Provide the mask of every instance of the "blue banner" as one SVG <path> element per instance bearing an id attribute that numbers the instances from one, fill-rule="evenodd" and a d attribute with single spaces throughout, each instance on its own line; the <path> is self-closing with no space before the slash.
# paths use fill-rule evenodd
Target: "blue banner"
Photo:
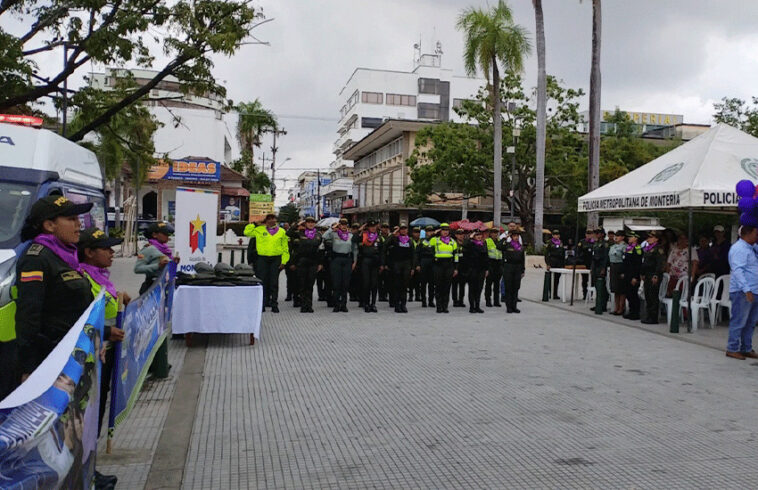
<path id="1" fill-rule="evenodd" d="M 188 182 L 220 182 L 221 164 L 213 160 L 201 159 L 180 159 L 178 160 L 162 161 L 158 164 L 151 167 L 148 174 L 148 178 L 152 180 L 178 180 Z"/>
<path id="2" fill-rule="evenodd" d="M 124 330 L 124 340 L 116 345 L 113 379 L 111 390 L 111 415 L 109 423 L 109 429 L 115 428 L 127 417 L 139 394 L 148 370 L 156 352 L 166 338 L 170 322 L 176 269 L 176 263 L 172 261 L 162 269 L 161 275 L 145 293 L 130 302 L 123 311 L 120 327 Z"/>
<path id="3" fill-rule="evenodd" d="M 105 303 L 100 295 L 45 360 L 26 381 L 0 403 L 0 489 L 45 489 L 49 488 L 88 489 L 93 487 L 97 442 L 100 371 L 101 367 L 100 354 L 103 336 Z"/>

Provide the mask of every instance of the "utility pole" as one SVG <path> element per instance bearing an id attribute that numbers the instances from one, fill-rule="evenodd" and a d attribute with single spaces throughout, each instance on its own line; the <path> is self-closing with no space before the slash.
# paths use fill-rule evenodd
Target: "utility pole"
<path id="1" fill-rule="evenodd" d="M 276 128 L 272 131 L 273 135 L 273 144 L 271 148 L 273 154 L 272 159 L 271 168 L 272 172 L 271 187 L 272 202 L 275 202 L 276 194 L 275 174 L 276 166 L 276 153 L 278 149 L 276 145 L 277 135 L 286 135 L 287 133 L 284 128 Z"/>
<path id="2" fill-rule="evenodd" d="M 62 136 L 66 138 L 67 114 L 67 103 L 68 93 L 67 82 L 68 76 L 63 81 L 63 88 L 62 111 Z M 63 41 L 64 66 L 64 70 L 66 70 L 68 62 L 68 43 Z"/>
<path id="3" fill-rule="evenodd" d="M 320 218 L 321 214 L 321 190 L 320 173 L 320 169 L 317 169 L 317 212 L 316 216 L 317 222 Z"/>

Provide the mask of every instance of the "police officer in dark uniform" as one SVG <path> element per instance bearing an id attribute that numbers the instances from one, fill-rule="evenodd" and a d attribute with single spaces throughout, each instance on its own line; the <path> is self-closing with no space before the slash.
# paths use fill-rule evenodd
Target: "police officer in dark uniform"
<path id="1" fill-rule="evenodd" d="M 591 285 L 596 287 L 597 279 L 606 277 L 609 264 L 609 244 L 605 240 L 605 231 L 601 228 L 594 230 L 595 242 L 592 249 L 591 268 Z M 595 294 L 600 294 L 597 290 Z M 594 311 L 594 305 L 591 309 Z"/>
<path id="2" fill-rule="evenodd" d="M 299 285 L 298 278 L 295 270 L 296 266 L 296 260 L 295 253 L 292 242 L 289 242 L 290 264 L 285 268 L 286 286 L 286 294 L 285 301 L 293 301 L 293 306 L 297 307 L 300 305 L 298 297 Z M 285 223 L 283 226 L 289 234 L 293 229 L 297 229 L 296 224 L 289 224 Z M 254 243 L 254 238 L 250 238 L 251 243 Z M 255 261 L 250 261 L 249 264 L 255 264 Z M 250 251 L 250 247 L 248 247 L 248 254 Z"/>
<path id="3" fill-rule="evenodd" d="M 362 300 L 362 289 L 361 266 L 361 258 L 359 254 L 358 257 L 357 262 L 351 273 L 349 291 L 350 301 L 359 303 L 359 307 L 363 307 Z M 351 238 L 360 234 L 360 226 L 358 223 L 354 223 L 350 226 Z"/>
<path id="4" fill-rule="evenodd" d="M 461 229 L 457 229 L 455 232 L 454 238 L 457 244 L 458 267 L 457 265 L 458 274 L 453 278 L 452 285 L 452 297 L 453 307 L 465 307 L 465 303 L 464 301 L 466 284 L 468 279 L 468 258 L 463 246 L 465 241 L 465 232 Z"/>
<path id="5" fill-rule="evenodd" d="M 405 223 L 401 223 L 397 235 L 391 235 L 386 241 L 384 245 L 384 252 L 382 255 L 382 266 L 386 268 L 391 266 L 393 282 L 390 286 L 391 290 L 391 295 L 394 305 L 394 311 L 397 313 L 407 313 L 407 298 L 406 293 L 411 276 L 415 268 L 415 249 L 412 239 L 408 234 L 408 228 Z"/>
<path id="6" fill-rule="evenodd" d="M 408 290 L 408 302 L 421 301 L 421 287 L 420 274 L 416 272 L 414 264 L 414 272 L 411 277 Z M 420 227 L 413 227 L 411 230 L 411 241 L 413 242 L 414 250 L 414 263 L 418 265 L 418 257 L 416 251 L 419 249 L 421 241 L 420 236 Z"/>
<path id="7" fill-rule="evenodd" d="M 475 230 L 468 239 L 465 240 L 463 244 L 464 255 L 467 269 L 466 276 L 468 287 L 469 313 L 485 313 L 480 304 L 485 279 L 488 274 L 489 261 L 487 247 L 482 234 L 481 230 Z"/>
<path id="8" fill-rule="evenodd" d="M 390 301 L 390 306 L 394 307 L 394 301 L 392 301 L 391 294 L 392 291 L 390 287 L 391 283 L 391 269 L 388 267 L 383 267 L 379 273 L 378 280 L 378 289 L 379 301 L 381 302 Z M 380 229 L 381 242 L 382 244 L 388 240 L 391 234 L 390 231 L 390 225 L 386 222 L 381 224 Z"/>
<path id="9" fill-rule="evenodd" d="M 544 253 L 548 272 L 553 268 L 564 268 L 566 264 L 565 253 L 566 249 L 560 238 L 560 231 L 555 228 L 552 232 L 552 238 L 544 245 Z M 551 273 L 553 285 L 552 296 L 555 300 L 558 296 L 558 276 Z"/>
<path id="10" fill-rule="evenodd" d="M 647 244 L 643 250 L 643 254 L 641 272 L 641 276 L 644 282 L 644 293 L 646 304 L 646 316 L 641 322 L 645 324 L 658 324 L 660 306 L 659 299 L 660 281 L 662 277 L 666 260 L 665 253 L 662 247 L 658 244 L 659 236 L 658 232 L 653 231 L 648 235 Z"/>
<path id="11" fill-rule="evenodd" d="M 576 265 L 582 265 L 586 267 L 586 269 L 590 270 L 592 266 L 592 253 L 595 242 L 595 237 L 594 230 L 587 229 L 585 233 L 585 238 L 579 241 L 576 248 Z M 582 279 L 581 277 L 583 300 L 587 297 L 589 278 L 587 274 L 582 274 Z"/>
<path id="12" fill-rule="evenodd" d="M 304 219 L 304 229 L 292 227 L 287 234 L 290 240 L 297 261 L 295 271 L 299 280 L 299 291 L 301 306 L 300 313 L 313 313 L 313 291 L 317 273 L 323 269 L 324 259 L 322 246 L 323 238 L 315 227 L 316 221 L 314 217 L 309 216 Z"/>
<path id="13" fill-rule="evenodd" d="M 425 236 L 421 241 L 419 247 L 417 248 L 416 275 L 420 280 L 420 288 L 422 307 L 435 307 L 435 295 L 434 268 L 435 252 L 434 247 L 430 245 L 430 241 L 433 237 L 434 231 L 434 227 L 430 225 L 425 228 Z"/>
<path id="14" fill-rule="evenodd" d="M 380 272 L 384 240 L 381 235 L 377 232 L 376 227 L 377 223 L 373 220 L 369 220 L 366 225 L 365 229 L 358 234 L 353 236 L 353 241 L 358 245 L 359 257 L 361 267 L 362 289 L 362 302 L 364 306 L 364 311 L 368 313 L 377 312 L 376 303 L 378 292 L 378 277 Z"/>
<path id="15" fill-rule="evenodd" d="M 626 299 L 629 304 L 629 312 L 622 317 L 632 320 L 640 320 L 640 302 L 638 293 L 643 253 L 642 249 L 638 243 L 639 237 L 637 233 L 631 230 L 626 233 L 628 244 L 624 253 L 622 265 L 622 275 L 621 279 L 626 291 Z"/>
<path id="16" fill-rule="evenodd" d="M 515 229 L 510 232 L 510 240 L 505 237 L 501 239 L 498 245 L 503 254 L 503 279 L 505 283 L 505 302 L 507 313 L 521 313 L 517 307 L 518 295 L 522 278 L 525 272 L 525 252 L 521 243 L 519 230 Z"/>

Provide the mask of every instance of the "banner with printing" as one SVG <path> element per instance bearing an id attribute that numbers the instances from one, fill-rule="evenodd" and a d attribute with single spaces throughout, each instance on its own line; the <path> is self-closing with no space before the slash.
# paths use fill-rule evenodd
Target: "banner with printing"
<path id="1" fill-rule="evenodd" d="M 100 371 L 101 365 L 99 353 L 102 345 L 105 307 L 102 292 L 43 362 L 22 385 L 0 402 L 0 488 L 5 489 L 89 489 L 93 487 L 97 442 Z"/>
<path id="2" fill-rule="evenodd" d="M 191 274 L 195 272 L 194 265 L 202 261 L 213 266 L 217 261 L 216 240 L 219 198 L 219 193 L 215 191 L 182 187 L 177 187 L 176 194 L 175 241 L 174 248 L 180 259 L 178 271 Z"/>

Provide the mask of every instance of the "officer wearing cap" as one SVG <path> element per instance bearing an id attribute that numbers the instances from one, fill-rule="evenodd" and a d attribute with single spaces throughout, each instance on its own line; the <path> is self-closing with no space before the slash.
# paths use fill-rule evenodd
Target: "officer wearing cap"
<path id="1" fill-rule="evenodd" d="M 262 310 L 270 305 L 272 313 L 279 313 L 278 303 L 279 279 L 279 273 L 287 264 L 290 258 L 288 240 L 285 230 L 277 225 L 276 214 L 267 214 L 264 219 L 264 223 L 259 225 L 252 223 L 246 226 L 244 232 L 245 236 L 255 238 L 257 259 L 255 266 L 255 273 L 261 280 L 263 284 L 264 299 Z"/>
<path id="2" fill-rule="evenodd" d="M 435 291 L 434 270 L 435 252 L 434 247 L 429 245 L 435 230 L 434 226 L 428 225 L 425 229 L 425 236 L 420 242 L 416 250 L 416 277 L 419 278 L 422 307 L 435 307 Z"/>
<path id="3" fill-rule="evenodd" d="M 316 221 L 313 216 L 307 216 L 303 223 L 304 227 L 301 231 L 300 226 L 291 228 L 287 234 L 293 249 L 296 258 L 295 271 L 298 278 L 301 313 L 313 313 L 313 290 L 317 273 L 323 269 L 324 263 L 323 249 L 321 247 L 323 240 L 322 236 L 315 227 Z"/>
<path id="4" fill-rule="evenodd" d="M 591 267 L 591 284 L 594 288 L 598 278 L 606 278 L 607 269 L 609 264 L 609 245 L 605 238 L 605 232 L 601 227 L 594 230 L 595 241 L 592 248 Z M 594 312 L 594 307 L 592 309 Z"/>
<path id="5" fill-rule="evenodd" d="M 520 233 L 518 229 L 513 229 L 510 234 L 510 240 L 504 238 L 500 241 L 499 246 L 503 254 L 504 265 L 503 272 L 503 279 L 505 283 L 505 289 L 506 297 L 505 304 L 508 313 L 521 313 L 517 307 L 518 295 L 522 279 L 525 272 L 525 251 L 520 239 Z"/>
<path id="6" fill-rule="evenodd" d="M 467 270 L 466 277 L 468 289 L 469 313 L 484 313 L 480 306 L 481 295 L 485 279 L 488 274 L 488 254 L 487 247 L 481 230 L 474 230 L 468 238 L 464 239 L 462 247 L 466 260 Z"/>
<path id="7" fill-rule="evenodd" d="M 421 301 L 420 274 L 416 272 L 415 268 L 418 264 L 417 260 L 418 256 L 416 251 L 419 249 L 421 241 L 420 235 L 421 231 L 419 227 L 412 227 L 410 231 L 411 238 L 414 248 L 414 262 L 416 265 L 412 274 L 408 290 L 408 302 Z"/>
<path id="8" fill-rule="evenodd" d="M 439 236 L 435 236 L 430 240 L 429 245 L 435 252 L 434 276 L 437 313 L 449 313 L 448 307 L 449 305 L 451 284 L 453 280 L 458 274 L 457 266 L 458 258 L 458 242 L 450 236 L 450 229 L 448 223 L 442 223 L 440 226 Z"/>
<path id="9" fill-rule="evenodd" d="M 485 285 L 485 303 L 487 307 L 500 307 L 500 294 L 499 287 L 503 272 L 503 257 L 502 252 L 498 245 L 498 240 L 500 229 L 493 227 L 488 230 L 488 236 L 485 240 L 488 254 L 488 272 Z"/>
<path id="10" fill-rule="evenodd" d="M 592 252 L 596 241 L 595 230 L 588 228 L 585 233 L 584 239 L 580 240 L 577 245 L 576 260 L 576 264 L 585 266 L 586 269 L 591 270 L 592 264 Z M 586 299 L 589 282 L 589 276 L 583 273 L 581 278 L 583 299 Z"/>
<path id="11" fill-rule="evenodd" d="M 15 381 L 23 381 L 35 370 L 57 345 L 94 299 L 89 281 L 81 274 L 76 245 L 80 237 L 80 224 L 79 215 L 89 212 L 93 203 L 76 204 L 62 196 L 48 196 L 34 203 L 22 229 L 21 236 L 22 241 L 33 240 L 32 244 L 18 260 L 16 271 L 16 298 L 15 332 L 18 350 L 18 355 L 15 373 L 3 373 L 3 375 L 18 375 Z"/>
<path id="12" fill-rule="evenodd" d="M 329 264 L 334 292 L 334 301 L 333 312 L 348 312 L 347 303 L 351 277 L 357 265 L 358 253 L 358 245 L 352 241 L 352 234 L 348 228 L 348 219 L 341 218 L 336 228 L 328 230 L 324 235 L 324 241 L 328 244 L 329 256 Z"/>
<path id="13" fill-rule="evenodd" d="M 625 295 L 629 305 L 629 312 L 622 317 L 632 320 L 640 320 L 640 301 L 638 293 L 643 253 L 642 249 L 638 243 L 639 235 L 630 229 L 626 234 L 628 243 L 625 249 L 622 265 L 622 283 L 625 287 Z"/>
<path id="14" fill-rule="evenodd" d="M 381 268 L 378 277 L 378 293 L 380 302 L 389 301 L 393 303 L 391 296 L 392 290 L 390 287 L 392 282 L 391 278 L 392 272 L 387 263 L 387 266 Z M 385 243 L 390 237 L 390 225 L 385 222 L 381 224 L 380 228 L 382 243 Z M 389 305 L 394 307 L 394 304 Z"/>
<path id="15" fill-rule="evenodd" d="M 554 229 L 550 240 L 545 244 L 544 251 L 547 269 L 549 271 L 553 268 L 565 268 L 565 257 L 566 249 L 560 238 L 560 232 L 558 229 Z M 553 287 L 552 296 L 554 299 L 558 297 L 558 277 L 552 274 Z"/>
<path id="16" fill-rule="evenodd" d="M 408 227 L 406 223 L 401 223 L 399 227 L 397 235 L 391 235 L 385 242 L 382 257 L 382 266 L 386 268 L 391 266 L 391 272 L 393 279 L 392 284 L 388 285 L 391 289 L 391 295 L 394 305 L 394 311 L 397 313 L 407 313 L 407 291 L 411 275 L 415 268 L 415 250 L 413 242 L 411 238 L 408 234 Z"/>
<path id="17" fill-rule="evenodd" d="M 456 254 L 457 258 L 457 273 L 452 281 L 451 295 L 452 299 L 453 307 L 465 307 L 464 299 L 468 277 L 468 258 L 463 246 L 466 238 L 465 231 L 459 228 L 455 231 L 454 238 L 457 244 Z"/>
<path id="18" fill-rule="evenodd" d="M 174 229 L 170 224 L 163 222 L 157 222 L 150 225 L 144 233 L 145 238 L 148 240 L 148 244 L 140 252 L 134 267 L 134 272 L 138 274 L 145 274 L 145 280 L 141 286 L 139 292 L 141 296 L 153 283 L 160 274 L 161 269 L 172 260 L 178 263 L 179 258 L 175 257 L 171 249 L 167 244 L 169 240 L 170 235 L 174 233 Z"/>
<path id="19" fill-rule="evenodd" d="M 659 297 L 660 281 L 663 274 L 666 261 L 665 250 L 658 244 L 659 236 L 658 232 L 653 231 L 648 234 L 647 243 L 643 250 L 642 264 L 641 269 L 641 276 L 644 286 L 644 294 L 646 305 L 646 316 L 641 323 L 650 324 L 658 324 L 660 306 Z"/>
<path id="20" fill-rule="evenodd" d="M 376 227 L 378 223 L 370 218 L 359 234 L 353 236 L 353 240 L 358 247 L 361 266 L 362 292 L 362 303 L 366 313 L 377 312 L 376 303 L 378 292 L 378 277 L 382 261 L 384 239 L 380 233 L 378 233 Z"/>
<path id="21" fill-rule="evenodd" d="M 364 306 L 362 302 L 362 289 L 361 266 L 361 258 L 359 253 L 358 256 L 357 261 L 351 273 L 349 291 L 349 301 L 358 302 L 361 308 Z M 361 235 L 361 225 L 357 222 L 350 225 L 351 238 L 357 236 Z M 358 249 L 356 243 L 356 250 Z"/>

